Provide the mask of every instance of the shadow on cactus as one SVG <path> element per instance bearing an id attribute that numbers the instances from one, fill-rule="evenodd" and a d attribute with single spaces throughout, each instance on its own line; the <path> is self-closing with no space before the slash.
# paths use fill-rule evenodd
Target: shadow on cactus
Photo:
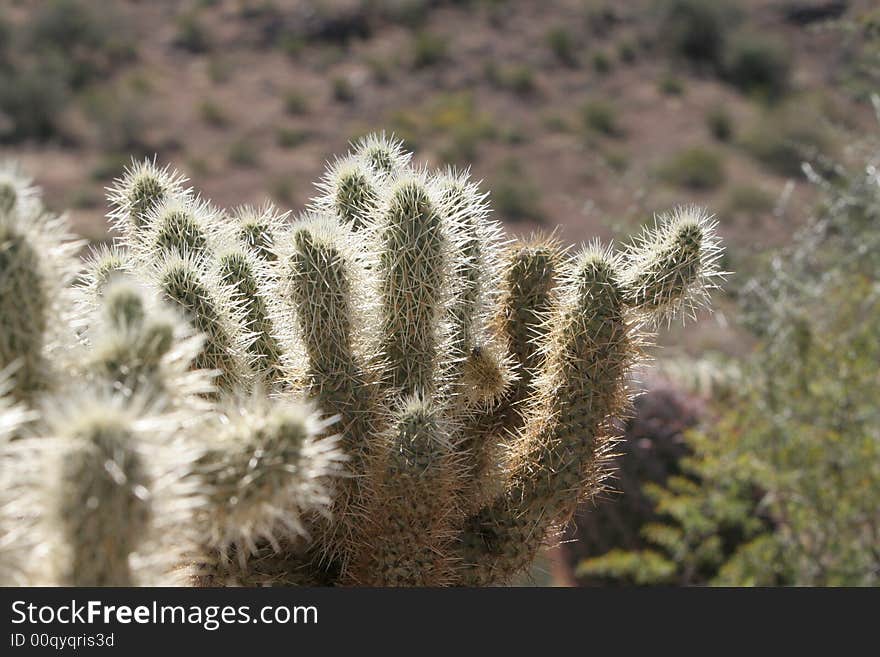
<path id="1" fill-rule="evenodd" d="M 570 254 L 553 239 L 506 240 L 490 213 L 489 197 L 462 171 L 415 168 L 397 140 L 371 135 L 329 167 L 308 210 L 293 222 L 270 206 L 225 211 L 198 197 L 178 174 L 148 161 L 134 164 L 109 192 L 117 241 L 80 264 L 59 220 L 46 214 L 29 182 L 10 166 L 0 171 L 0 367 L 5 372 L 0 401 L 3 487 L 0 499 L 0 576 L 17 583 L 255 585 L 475 586 L 504 583 L 528 567 L 539 548 L 554 539 L 579 502 L 603 489 L 615 439 L 611 419 L 627 412 L 630 372 L 658 323 L 703 305 L 720 275 L 714 222 L 698 208 L 675 209 L 618 253 L 594 244 Z M 58 476 L 38 476 L 51 466 Z"/>

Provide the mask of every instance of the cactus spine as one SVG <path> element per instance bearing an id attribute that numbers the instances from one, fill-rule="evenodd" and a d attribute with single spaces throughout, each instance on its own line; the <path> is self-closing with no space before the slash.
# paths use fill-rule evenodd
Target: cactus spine
<path id="1" fill-rule="evenodd" d="M 308 211 L 291 222 L 271 206 L 219 210 L 182 186 L 184 178 L 149 161 L 133 164 L 110 191 L 111 218 L 121 234 L 115 245 L 95 251 L 72 289 L 71 244 L 60 236 L 59 221 L 45 218 L 33 189 L 11 169 L 0 170 L 0 290 L 4 331 L 0 337 L 0 365 L 15 368 L 0 398 L 0 432 L 8 433 L 0 458 L 24 466 L 4 469 L 0 506 L 0 575 L 12 581 L 87 584 L 149 583 L 180 579 L 196 585 L 481 585 L 502 583 L 523 570 L 570 516 L 576 503 L 601 491 L 614 438 L 612 421 L 628 409 L 628 376 L 658 321 L 695 313 L 720 275 L 714 222 L 697 208 L 682 208 L 666 216 L 618 253 L 593 245 L 571 256 L 552 238 L 504 242 L 484 194 L 465 172 L 414 169 L 398 141 L 373 135 L 353 144 L 350 152 L 330 166 Z M 47 467 L 57 468 L 49 486 L 37 475 Z M 14 559 L 32 549 L 50 560 Z M 59 343 L 68 357 L 50 363 Z M 11 516 L 23 530 L 6 529 Z M 66 380 L 84 381 L 75 393 Z"/>

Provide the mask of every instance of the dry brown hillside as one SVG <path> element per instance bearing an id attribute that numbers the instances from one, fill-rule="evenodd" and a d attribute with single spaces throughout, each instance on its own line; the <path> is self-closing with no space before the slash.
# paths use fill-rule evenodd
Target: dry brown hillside
<path id="1" fill-rule="evenodd" d="M 751 253 L 784 240 L 809 211 L 810 192 L 799 171 L 799 160 L 817 151 L 840 158 L 872 121 L 867 96 L 880 77 L 877 65 L 880 16 L 871 0 L 734 1 L 658 0 L 607 1 L 593 0 L 125 0 L 9 0 L 0 7 L 0 128 L 4 154 L 20 159 L 45 189 L 53 208 L 69 208 L 80 232 L 94 239 L 103 239 L 103 189 L 132 156 L 153 156 L 180 168 L 204 194 L 224 206 L 273 198 L 281 207 L 302 208 L 327 158 L 344 150 L 347 140 L 372 130 L 394 131 L 426 161 L 467 166 L 491 189 L 495 212 L 517 233 L 559 224 L 564 241 L 624 234 L 671 204 L 704 203 L 718 213 L 730 250 L 730 267 L 742 271 Z M 731 346 L 721 317 L 690 334 L 688 349 Z"/>

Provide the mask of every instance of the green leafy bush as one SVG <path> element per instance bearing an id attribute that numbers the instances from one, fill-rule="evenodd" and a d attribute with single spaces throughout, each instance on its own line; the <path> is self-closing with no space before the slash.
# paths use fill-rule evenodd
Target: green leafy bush
<path id="1" fill-rule="evenodd" d="M 412 47 L 412 59 L 413 67 L 417 69 L 427 68 L 439 64 L 447 58 L 448 52 L 448 39 L 444 36 L 427 32 L 422 32 L 415 36 Z"/>
<path id="2" fill-rule="evenodd" d="M 682 57 L 697 64 L 716 66 L 721 62 L 728 32 L 736 14 L 727 1 L 707 2 L 701 0 L 667 0 L 663 5 L 658 34 L 661 42 L 669 44 L 673 51 Z"/>
<path id="3" fill-rule="evenodd" d="M 727 142 L 732 138 L 734 131 L 733 120 L 729 113 L 720 105 L 712 108 L 707 112 L 705 118 L 707 127 L 712 136 L 717 140 L 723 142 Z"/>
<path id="4" fill-rule="evenodd" d="M 788 89 L 791 65 L 788 53 L 780 42 L 778 36 L 772 37 L 742 31 L 732 39 L 724 54 L 723 71 L 724 77 L 734 86 L 746 93 L 772 100 L 782 97 Z"/>
<path id="5" fill-rule="evenodd" d="M 576 66 L 578 63 L 578 57 L 577 48 L 574 39 L 569 31 L 563 27 L 557 27 L 552 29 L 547 33 L 546 40 L 550 49 L 558 61 L 567 66 Z"/>
<path id="6" fill-rule="evenodd" d="M 195 13 L 189 12 L 180 15 L 177 20 L 177 32 L 174 39 L 174 44 L 180 48 L 192 53 L 197 54 L 207 52 L 211 47 L 211 42 L 209 33 Z"/>
<path id="7" fill-rule="evenodd" d="M 617 110 L 613 105 L 606 101 L 598 100 L 593 100 L 585 103 L 582 108 L 582 117 L 584 126 L 588 131 L 600 133 L 609 136 L 620 136 L 624 133 L 617 119 Z"/>
<path id="8" fill-rule="evenodd" d="M 759 346 L 740 366 L 739 384 L 732 389 L 733 397 L 718 406 L 719 420 L 687 438 L 693 455 L 683 461 L 685 475 L 646 490 L 666 521 L 643 525 L 642 534 L 654 547 L 634 552 L 618 550 L 580 563 L 580 575 L 603 576 L 638 583 L 750 585 L 880 585 L 880 417 L 880 379 L 876 376 L 880 354 L 880 290 L 876 282 L 880 276 L 880 183 L 876 175 L 880 151 L 864 169 L 828 180 L 812 174 L 823 195 L 816 217 L 797 237 L 792 247 L 773 255 L 765 273 L 743 287 L 743 320 L 759 340 Z"/>

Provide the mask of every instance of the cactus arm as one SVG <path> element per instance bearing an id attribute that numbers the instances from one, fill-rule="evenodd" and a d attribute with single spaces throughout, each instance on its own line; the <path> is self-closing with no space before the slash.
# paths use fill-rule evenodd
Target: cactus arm
<path id="1" fill-rule="evenodd" d="M 371 245 L 375 249 L 372 263 L 379 282 L 381 351 L 387 368 L 383 383 L 400 395 L 417 393 L 430 395 L 442 386 L 447 375 L 443 349 L 448 346 L 445 312 L 450 296 L 452 257 L 451 236 L 440 209 L 423 176 L 415 173 L 391 182 Z"/>
<path id="2" fill-rule="evenodd" d="M 114 228 L 131 241 L 136 241 L 147 224 L 147 217 L 158 205 L 175 196 L 187 196 L 190 192 L 182 186 L 186 183 L 186 178 L 173 171 L 168 167 L 158 168 L 153 160 L 146 159 L 141 162 L 132 161 L 131 165 L 126 169 L 123 176 L 116 180 L 109 190 L 108 198 L 111 206 L 109 217 Z"/>
<path id="3" fill-rule="evenodd" d="M 64 334 L 72 303 L 71 284 L 78 268 L 78 261 L 74 255 L 83 244 L 68 235 L 65 220 L 46 213 L 26 178 L 19 177 L 11 167 L 4 165 L 0 170 L 0 182 L 6 189 L 0 214 L 0 371 L 15 364 L 13 395 L 21 401 L 29 401 L 37 394 L 48 389 L 53 378 L 52 361 L 46 355 L 70 336 Z"/>
<path id="4" fill-rule="evenodd" d="M 622 275 L 625 301 L 631 309 L 655 324 L 674 316 L 693 317 L 696 310 L 707 305 L 710 291 L 717 286 L 716 281 L 726 275 L 717 268 L 722 253 L 715 232 L 717 223 L 700 208 L 684 207 L 660 216 L 652 228 L 647 229 L 629 245 L 625 255 L 627 266 Z"/>
<path id="5" fill-rule="evenodd" d="M 244 206 L 235 209 L 232 214 L 234 238 L 240 242 L 251 252 L 253 256 L 265 262 L 274 262 L 277 258 L 276 247 L 289 213 L 282 213 L 268 203 L 260 207 Z"/>
<path id="6" fill-rule="evenodd" d="M 442 410 L 428 400 L 415 396 L 405 400 L 390 422 L 388 435 L 381 437 L 380 461 L 375 468 L 376 494 L 371 511 L 371 521 L 348 583 L 376 586 L 442 586 L 453 582 L 453 543 L 458 516 L 456 508 L 450 504 L 461 484 L 459 479 L 463 470 L 456 461 L 459 457 L 451 440 L 454 433 L 445 423 Z"/>
<path id="7" fill-rule="evenodd" d="M 150 274 L 157 287 L 167 299 L 180 308 L 196 330 L 204 335 L 204 343 L 195 361 L 195 366 L 200 369 L 218 371 L 216 382 L 221 389 L 230 390 L 247 383 L 252 374 L 247 355 L 250 336 L 246 333 L 242 307 L 235 300 L 234 291 L 214 277 L 204 273 L 206 266 L 202 261 L 189 256 L 169 255 L 156 262 Z"/>
<path id="8" fill-rule="evenodd" d="M 323 561 L 339 560 L 347 564 L 350 559 L 371 482 L 364 476 L 370 453 L 370 441 L 378 415 L 377 387 L 370 366 L 373 348 L 368 329 L 373 322 L 369 318 L 373 310 L 364 269 L 352 247 L 353 234 L 351 229 L 331 216 L 312 214 L 299 220 L 283 238 L 279 259 L 281 286 L 284 298 L 290 303 L 296 318 L 296 327 L 305 352 L 304 392 L 325 411 L 339 416 L 338 430 L 343 438 L 342 447 L 350 459 L 347 468 L 349 476 L 339 487 L 332 509 L 333 520 L 320 522 L 316 540 L 320 546 Z"/>
<path id="9" fill-rule="evenodd" d="M 252 367 L 259 373 L 270 388 L 290 386 L 291 376 L 283 342 L 290 337 L 286 328 L 284 315 L 277 306 L 278 295 L 273 277 L 263 262 L 235 243 L 217 254 L 218 277 L 223 284 L 230 286 L 244 310 L 244 325 L 255 337 L 247 346 L 252 360 Z"/>
<path id="10" fill-rule="evenodd" d="M 629 340 L 616 264 L 608 254 L 592 247 L 577 257 L 561 286 L 559 308 L 550 316 L 549 339 L 535 397 L 526 413 L 525 425 L 510 458 L 510 475 L 506 490 L 498 499 L 467 521 L 462 537 L 463 583 L 473 585 L 504 581 L 526 567 L 554 524 L 565 521 L 583 492 L 589 475 L 607 447 L 605 427 L 608 417 L 620 411 L 625 402 L 624 375 L 633 356 L 633 346 Z"/>

